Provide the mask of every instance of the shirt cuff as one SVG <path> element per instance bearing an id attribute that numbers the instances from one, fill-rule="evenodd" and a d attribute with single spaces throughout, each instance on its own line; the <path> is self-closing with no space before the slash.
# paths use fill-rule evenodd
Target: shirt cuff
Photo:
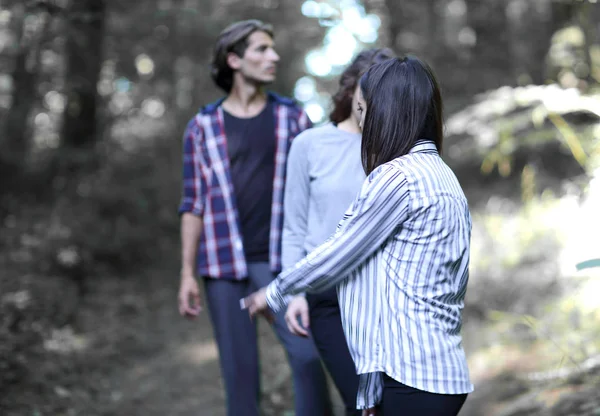
<path id="1" fill-rule="evenodd" d="M 266 291 L 266 297 L 267 303 L 269 307 L 272 311 L 276 313 L 280 311 L 286 305 L 289 300 L 289 295 L 283 297 L 279 290 L 278 280 L 276 279 L 267 286 Z"/>
<path id="2" fill-rule="evenodd" d="M 306 293 L 304 292 L 299 293 L 294 295 L 290 294 L 284 296 L 284 300 L 285 304 L 289 305 L 290 302 L 296 297 L 300 296 L 305 298 L 306 297 Z"/>
<path id="3" fill-rule="evenodd" d="M 191 213 L 197 216 L 202 216 L 203 212 L 203 208 L 201 204 L 197 203 L 197 201 L 193 199 L 189 198 L 184 198 L 181 202 L 179 206 L 178 211 L 179 217 L 185 213 Z"/>
<path id="4" fill-rule="evenodd" d="M 373 373 L 359 374 L 359 384 L 356 405 L 357 409 L 367 409 L 375 407 L 381 402 L 383 390 L 383 382 L 381 372 L 371 372 Z"/>

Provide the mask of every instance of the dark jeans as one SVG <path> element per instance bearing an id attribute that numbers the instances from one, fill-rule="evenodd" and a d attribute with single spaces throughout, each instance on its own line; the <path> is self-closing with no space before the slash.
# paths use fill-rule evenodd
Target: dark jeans
<path id="1" fill-rule="evenodd" d="M 356 410 L 358 382 L 359 378 L 353 361 L 351 357 L 343 331 L 336 289 L 335 287 L 325 292 L 306 295 L 310 310 L 310 330 L 319 353 L 337 388 L 340 393 L 346 409 L 346 416 L 360 416 L 363 412 Z"/>
<path id="2" fill-rule="evenodd" d="M 249 263 L 248 267 L 249 279 L 238 281 L 204 279 L 206 296 L 219 353 L 221 367 L 227 398 L 227 415 L 232 416 L 257 416 L 259 412 L 259 370 L 256 320 L 252 323 L 246 310 L 241 310 L 239 300 L 254 291 L 269 284 L 274 279 L 267 263 Z M 284 318 L 285 308 L 275 316 L 274 329 L 287 352 L 288 358 L 291 366 L 295 397 L 295 416 L 323 416 L 331 414 L 326 378 L 316 349 L 311 339 L 294 336 L 287 328 Z"/>
<path id="3" fill-rule="evenodd" d="M 457 416 L 467 397 L 467 394 L 461 394 L 455 395 L 431 393 L 413 388 L 405 385 L 393 379 L 385 374 L 383 374 L 383 396 L 377 416 Z"/>

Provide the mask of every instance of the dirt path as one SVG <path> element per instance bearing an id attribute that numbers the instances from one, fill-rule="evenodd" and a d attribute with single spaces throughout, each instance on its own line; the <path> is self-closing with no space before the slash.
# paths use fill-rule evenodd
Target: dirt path
<path id="1" fill-rule="evenodd" d="M 175 310 L 176 286 L 155 285 L 155 289 L 147 307 L 152 309 L 151 320 L 136 330 L 145 332 L 144 336 L 158 343 L 149 354 L 134 358 L 125 366 L 113 372 L 109 397 L 110 404 L 102 411 L 102 416 L 187 416 L 192 415 L 225 416 L 225 396 L 221 381 L 218 354 L 207 313 L 192 321 L 182 319 Z M 263 397 L 262 408 L 265 416 L 293 415 L 293 406 L 290 373 L 284 351 L 266 322 L 260 320 L 259 325 Z M 337 413 L 340 404 L 334 399 Z"/>
<path id="2" fill-rule="evenodd" d="M 217 351 L 213 341 L 207 316 L 203 315 L 195 322 L 185 322 L 165 307 L 159 314 L 164 315 L 157 321 L 164 323 L 155 328 L 155 335 L 165 340 L 163 347 L 153 354 L 136 359 L 131 366 L 115 373 L 112 398 L 113 403 L 104 413 L 114 415 L 164 415 L 181 416 L 195 414 L 223 416 L 224 395 L 220 383 Z"/>
<path id="3" fill-rule="evenodd" d="M 224 398 L 217 353 L 208 316 L 205 312 L 195 321 L 180 319 L 176 309 L 177 282 L 166 272 L 155 271 L 145 278 L 127 279 L 112 278 L 98 279 L 90 289 L 90 295 L 80 307 L 77 320 L 68 330 L 62 329 L 57 343 L 63 346 L 63 350 L 49 349 L 47 343 L 31 352 L 25 363 L 30 371 L 0 401 L 0 415 L 9 416 L 220 416 L 225 416 Z M 565 384 L 535 388 L 517 383 L 513 377 L 476 383 L 476 390 L 467 401 L 461 416 L 551 416 L 600 415 L 600 373 L 596 371 L 577 381 Z M 264 416 L 293 416 L 293 401 L 289 369 L 283 349 L 266 323 L 262 320 L 259 324 L 261 350 L 262 386 L 264 392 L 262 406 Z M 339 398 L 334 394 L 337 416 L 342 414 Z"/>

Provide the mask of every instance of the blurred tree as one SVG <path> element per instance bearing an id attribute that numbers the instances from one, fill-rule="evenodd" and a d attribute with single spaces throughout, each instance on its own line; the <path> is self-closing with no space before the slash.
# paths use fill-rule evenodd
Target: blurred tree
<path id="1" fill-rule="evenodd" d="M 30 113 L 36 102 L 36 87 L 40 64 L 41 49 L 40 44 L 46 37 L 51 19 L 55 9 L 42 2 L 22 3 L 12 7 L 14 18 L 14 31 L 18 40 L 12 73 L 13 89 L 11 106 L 2 125 L 2 148 L 1 157 L 4 163 L 17 168 L 22 168 L 28 149 L 31 129 L 29 119 Z"/>
<path id="2" fill-rule="evenodd" d="M 485 86 L 489 87 L 501 85 L 505 83 L 512 84 L 512 67 L 509 38 L 508 21 L 506 13 L 507 0 L 466 0 L 467 10 L 467 23 L 474 33 L 474 41 L 472 49 L 472 64 L 477 61 L 478 65 L 470 67 L 478 74 L 472 74 L 472 79 L 482 79 Z"/>
<path id="3" fill-rule="evenodd" d="M 533 0 L 529 1 L 517 0 L 512 0 L 507 5 L 506 13 L 508 17 L 508 24 L 509 28 L 508 35 L 510 54 L 506 61 L 511 61 L 511 74 L 518 84 L 542 84 L 546 81 L 545 64 L 546 56 L 550 47 L 550 43 L 554 29 L 553 27 L 551 2 L 544 0 Z M 532 31 L 533 26 L 536 30 Z"/>
<path id="4" fill-rule="evenodd" d="M 583 89 L 600 84 L 600 61 L 596 51 L 600 46 L 600 26 L 593 24 L 600 21 L 600 3 L 588 1 L 578 1 L 556 0 L 551 4 L 552 22 L 551 52 L 545 63 L 545 67 L 548 78 L 559 81 L 565 87 L 576 87 Z"/>
<path id="5" fill-rule="evenodd" d="M 553 34 L 566 27 L 573 26 L 582 34 L 582 44 L 576 44 L 577 68 L 570 68 L 571 73 L 580 73 L 585 81 L 596 83 L 593 73 L 594 64 L 593 51 L 599 41 L 600 31 L 594 23 L 600 20 L 600 3 L 588 0 L 429 0 L 423 1 L 363 0 L 365 7 L 382 17 L 382 30 L 387 33 L 383 36 L 400 53 L 413 53 L 424 58 L 434 67 L 448 96 L 453 99 L 506 85 L 542 84 L 550 80 L 557 81 L 557 71 L 549 71 L 548 54 L 552 45 Z"/>
<path id="6" fill-rule="evenodd" d="M 592 45 L 595 37 L 594 34 L 593 20 L 591 18 L 592 6 L 590 2 L 586 1 L 577 3 L 577 23 L 580 28 L 583 35 L 583 54 L 584 58 L 583 61 L 585 66 L 580 76 L 588 82 L 593 82 L 592 71 L 593 66 L 592 53 Z M 600 80 L 596 81 L 600 82 Z"/>
<path id="7" fill-rule="evenodd" d="M 105 0 L 71 0 L 67 10 L 67 25 L 65 90 L 67 98 L 67 103 L 63 117 L 62 138 L 63 145 L 76 148 L 92 146 L 96 142 L 97 136 L 97 125 L 96 121 L 97 105 L 97 88 L 103 56 L 103 41 L 106 10 Z"/>
<path id="8" fill-rule="evenodd" d="M 440 0 L 424 0 L 417 2 L 401 2 L 394 0 L 386 0 L 385 2 L 387 9 L 392 17 L 389 19 L 388 28 L 390 35 L 391 46 L 401 53 L 411 53 L 420 56 L 433 66 L 435 66 L 436 57 L 439 51 L 443 49 L 440 34 L 443 26 L 441 22 L 441 16 L 439 12 L 440 6 L 444 6 Z"/>

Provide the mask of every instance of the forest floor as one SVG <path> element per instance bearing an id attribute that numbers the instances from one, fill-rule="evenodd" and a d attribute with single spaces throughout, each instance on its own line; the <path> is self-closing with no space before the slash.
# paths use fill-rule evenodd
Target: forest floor
<path id="1" fill-rule="evenodd" d="M 190 415 L 215 416 L 225 415 L 224 396 L 216 348 L 208 315 L 204 311 L 197 320 L 185 320 L 178 315 L 176 304 L 178 277 L 175 256 L 156 254 L 166 260 L 159 266 L 147 266 L 121 275 L 96 273 L 87 277 L 86 296 L 79 297 L 73 277 L 44 272 L 34 266 L 39 260 L 24 248 L 32 243 L 21 225 L 32 222 L 25 219 L 0 230 L 0 416 L 186 416 Z M 521 380 L 516 373 L 474 377 L 476 391 L 469 396 L 461 416 L 553 416 L 600 415 L 600 367 L 596 366 L 569 378 L 534 383 Z M 265 321 L 259 321 L 264 416 L 293 416 L 293 401 L 289 369 L 283 349 Z M 336 415 L 342 415 L 339 398 L 332 392 Z M 470 327 L 467 336 L 477 336 L 478 328 Z"/>
<path id="2" fill-rule="evenodd" d="M 112 278 L 98 279 L 93 283 L 89 294 L 81 304 L 74 323 L 59 330 L 23 357 L 23 373 L 10 385 L 5 387 L 0 403 L 3 416 L 81 415 L 86 416 L 181 416 L 193 414 L 211 416 L 225 415 L 223 391 L 216 350 L 208 317 L 205 312 L 195 321 L 180 319 L 176 309 L 177 277 L 173 268 L 166 267 L 137 278 L 122 279 Z M 475 380 L 476 390 L 469 398 L 461 414 L 465 416 L 570 415 L 600 415 L 600 373 L 596 369 L 568 381 L 530 385 L 512 376 L 501 376 L 488 380 Z M 292 394 L 284 352 L 265 322 L 260 323 L 264 399 L 263 408 L 265 415 L 293 415 Z"/>

